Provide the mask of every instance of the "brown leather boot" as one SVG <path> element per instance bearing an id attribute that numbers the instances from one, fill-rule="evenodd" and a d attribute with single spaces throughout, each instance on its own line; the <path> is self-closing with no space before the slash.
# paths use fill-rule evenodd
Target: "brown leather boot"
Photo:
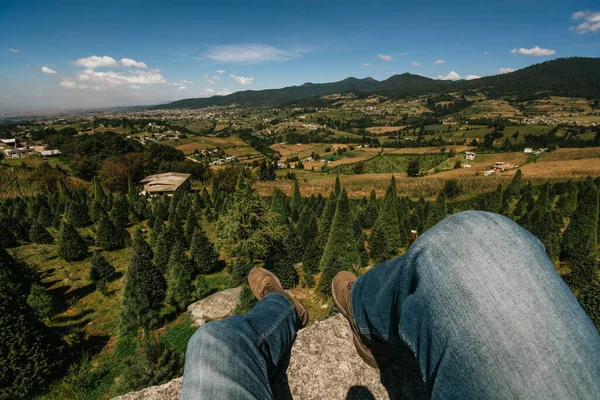
<path id="1" fill-rule="evenodd" d="M 335 306 L 348 321 L 353 333 L 353 341 L 358 354 L 362 358 L 365 363 L 374 368 L 380 368 L 390 363 L 394 358 L 394 350 L 386 346 L 373 346 L 367 343 L 354 324 L 351 307 L 351 287 L 357 279 L 355 275 L 347 271 L 340 271 L 335 276 L 332 282 L 332 293 Z"/>
<path id="2" fill-rule="evenodd" d="M 253 268 L 248 275 L 248 281 L 251 289 L 256 298 L 260 301 L 266 296 L 271 293 L 280 293 L 292 302 L 296 310 L 300 326 L 299 329 L 307 325 L 309 318 L 309 314 L 303 306 L 284 290 L 278 278 L 271 272 L 263 268 Z"/>

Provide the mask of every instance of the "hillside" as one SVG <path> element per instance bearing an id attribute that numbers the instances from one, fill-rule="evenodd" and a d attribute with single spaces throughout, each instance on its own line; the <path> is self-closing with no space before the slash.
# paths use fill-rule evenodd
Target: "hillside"
<path id="1" fill-rule="evenodd" d="M 393 76 L 383 81 L 378 81 L 372 78 L 359 79 L 349 78 L 338 82 L 317 84 L 308 83 L 298 86 L 255 91 L 251 90 L 238 92 L 225 96 L 215 96 L 207 98 L 184 99 L 172 103 L 151 107 L 155 109 L 202 108 L 212 106 L 222 106 L 235 104 L 243 106 L 276 106 L 298 100 L 338 93 L 352 92 L 358 94 L 376 94 L 397 97 L 416 94 L 421 95 L 432 93 L 444 93 L 467 90 L 479 90 L 491 97 L 513 96 L 518 95 L 523 98 L 545 95 L 591 98 L 600 98 L 600 58 L 589 58 L 574 57 L 553 60 L 533 65 L 511 73 L 485 77 L 469 81 L 442 81 L 408 73 Z"/>
<path id="2" fill-rule="evenodd" d="M 358 79 L 351 77 L 338 82 L 317 84 L 311 83 L 305 83 L 299 86 L 293 86 L 280 89 L 271 89 L 255 91 L 251 90 L 238 92 L 225 96 L 214 96 L 207 98 L 200 98 L 186 99 L 163 105 L 153 107 L 153 109 L 196 108 L 201 108 L 211 106 L 218 106 L 235 104 L 247 106 L 273 106 L 296 100 L 331 94 L 346 92 L 352 90 L 362 90 L 373 86 L 377 81 L 371 78 Z"/>

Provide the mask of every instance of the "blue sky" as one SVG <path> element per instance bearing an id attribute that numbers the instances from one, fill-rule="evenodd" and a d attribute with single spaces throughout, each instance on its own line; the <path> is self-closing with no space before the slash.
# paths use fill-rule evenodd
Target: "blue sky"
<path id="1" fill-rule="evenodd" d="M 0 5 L 0 109 L 78 108 L 149 104 L 191 97 L 201 97 L 250 89 L 274 88 L 311 82 L 337 81 L 349 76 L 385 79 L 395 73 L 409 72 L 439 79 L 468 79 L 505 72 L 558 57 L 579 56 L 600 57 L 600 5 L 595 1 L 457 1 L 379 2 L 355 1 L 175 1 L 51 1 L 1 0 Z"/>

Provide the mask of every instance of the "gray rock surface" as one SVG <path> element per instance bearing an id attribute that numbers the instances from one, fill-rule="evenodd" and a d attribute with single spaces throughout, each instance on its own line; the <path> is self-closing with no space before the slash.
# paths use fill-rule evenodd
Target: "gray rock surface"
<path id="1" fill-rule="evenodd" d="M 330 318 L 314 324 L 299 332 L 297 339 L 292 349 L 287 370 L 276 378 L 273 384 L 275 398 L 284 399 L 412 399 L 425 397 L 424 386 L 415 359 L 409 354 L 403 354 L 391 365 L 380 370 L 367 366 L 356 353 L 352 340 L 352 333 L 346 320 L 340 313 Z M 174 400 L 178 398 L 181 382 L 181 378 L 163 385 L 120 397 L 119 400 L 136 400 L 149 399 Z"/>
<path id="2" fill-rule="evenodd" d="M 173 400 L 178 399 L 181 390 L 182 378 L 178 378 L 159 386 L 150 387 L 137 392 L 130 393 L 117 397 L 113 398 L 113 400 L 168 400 L 172 399 Z"/>
<path id="3" fill-rule="evenodd" d="M 211 295 L 188 306 L 188 311 L 192 320 L 194 321 L 194 326 L 198 327 L 209 321 L 217 320 L 225 318 L 231 315 L 237 303 L 241 291 L 241 287 L 224 290 Z"/>

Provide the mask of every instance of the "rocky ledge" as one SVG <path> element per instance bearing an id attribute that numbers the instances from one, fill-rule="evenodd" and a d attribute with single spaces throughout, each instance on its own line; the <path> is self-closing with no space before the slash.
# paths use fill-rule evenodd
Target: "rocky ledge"
<path id="1" fill-rule="evenodd" d="M 402 355 L 391 365 L 380 370 L 367 366 L 356 353 L 352 340 L 352 333 L 346 320 L 342 315 L 338 314 L 323 321 L 318 322 L 300 331 L 291 353 L 287 369 L 276 378 L 273 384 L 273 391 L 275 398 L 282 399 L 378 399 L 401 398 L 412 399 L 425 397 L 424 384 L 421 378 L 416 361 L 409 355 Z M 127 394 L 115 399 L 124 400 L 174 400 L 178 398 L 181 387 L 181 377 L 162 385 Z"/>

